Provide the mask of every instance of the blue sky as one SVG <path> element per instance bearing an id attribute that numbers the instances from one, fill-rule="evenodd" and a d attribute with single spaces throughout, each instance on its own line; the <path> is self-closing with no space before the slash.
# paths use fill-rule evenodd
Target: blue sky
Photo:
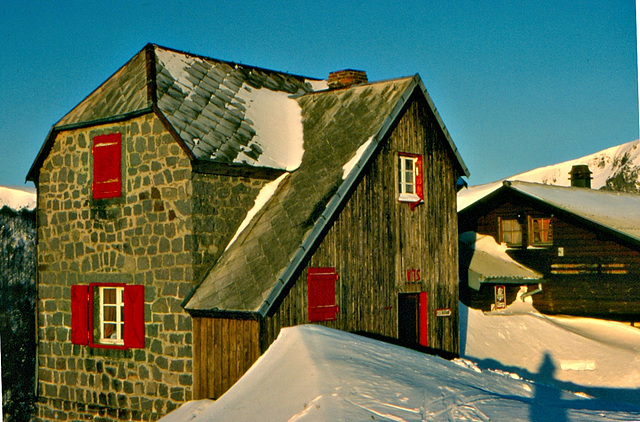
<path id="1" fill-rule="evenodd" d="M 371 81 L 419 73 L 471 173 L 470 184 L 485 183 L 530 169 L 571 159 L 638 138 L 638 86 L 635 1 L 631 0 L 592 0 L 570 1 L 523 0 L 514 2 L 492 0 L 324 2 L 302 0 L 270 5 L 263 1 L 228 2 L 140 1 L 101 1 L 0 1 L 0 185 L 21 185 L 50 128 L 62 117 L 149 42 L 210 57 L 325 79 L 330 71 L 349 68 L 366 70 Z"/>

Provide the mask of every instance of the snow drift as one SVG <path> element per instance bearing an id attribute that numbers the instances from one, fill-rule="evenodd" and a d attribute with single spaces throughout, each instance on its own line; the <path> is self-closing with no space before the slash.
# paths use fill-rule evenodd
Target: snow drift
<path id="1" fill-rule="evenodd" d="M 374 420 L 397 421 L 442 421 L 456 420 L 479 421 L 500 420 L 519 421 L 564 420 L 587 421 L 628 421 L 640 419 L 640 406 L 592 398 L 581 389 L 569 390 L 552 386 L 557 376 L 564 377 L 564 372 L 578 371 L 593 374 L 588 367 L 582 368 L 576 362 L 592 362 L 613 379 L 631 372 L 640 374 L 637 362 L 630 368 L 625 357 L 616 364 L 613 359 L 602 359 L 609 353 L 627 350 L 628 359 L 640 345 L 640 330 L 607 323 L 562 324 L 540 316 L 531 308 L 513 307 L 498 316 L 485 315 L 478 311 L 469 311 L 465 350 L 482 358 L 486 351 L 494 350 L 493 359 L 505 359 L 505 367 L 516 361 L 525 365 L 521 368 L 538 379 L 534 382 L 514 373 L 500 370 L 484 369 L 467 359 L 450 361 L 352 334 L 313 325 L 284 328 L 278 338 L 242 379 L 217 401 L 202 400 L 188 403 L 160 420 L 164 422 L 183 421 L 227 421 L 250 420 L 275 421 L 355 421 Z M 529 338 L 548 346 L 523 347 Z M 573 367 L 558 371 L 563 363 L 573 361 Z M 623 384 L 633 385 L 633 376 L 626 376 Z M 546 341 L 548 332 L 555 333 Z"/>

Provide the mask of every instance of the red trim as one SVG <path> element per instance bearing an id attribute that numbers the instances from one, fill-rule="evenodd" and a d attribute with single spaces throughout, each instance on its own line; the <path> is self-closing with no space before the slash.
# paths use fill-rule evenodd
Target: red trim
<path id="1" fill-rule="evenodd" d="M 419 333 L 419 344 L 423 346 L 428 346 L 428 321 L 427 317 L 428 313 L 427 304 L 427 292 L 420 292 L 419 297 Z"/>

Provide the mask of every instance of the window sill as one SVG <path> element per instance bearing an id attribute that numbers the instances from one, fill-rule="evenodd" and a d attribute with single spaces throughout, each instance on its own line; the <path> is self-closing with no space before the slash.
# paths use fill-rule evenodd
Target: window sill
<path id="1" fill-rule="evenodd" d="M 400 194 L 398 197 L 398 201 L 401 202 L 415 203 L 423 200 L 422 199 L 422 198 L 414 194 Z"/>

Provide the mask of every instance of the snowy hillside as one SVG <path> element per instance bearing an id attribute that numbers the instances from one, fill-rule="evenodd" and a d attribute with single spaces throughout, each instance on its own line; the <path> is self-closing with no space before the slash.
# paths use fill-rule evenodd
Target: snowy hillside
<path id="1" fill-rule="evenodd" d="M 35 188 L 25 187 L 16 187 L 0 186 L 0 209 L 5 206 L 17 211 L 23 209 L 33 210 L 36 205 L 36 193 Z"/>
<path id="2" fill-rule="evenodd" d="M 584 319 L 546 317 L 535 312 L 529 303 L 516 303 L 500 314 L 485 314 L 462 306 L 462 343 L 466 358 L 451 361 L 354 335 L 318 326 L 302 326 L 283 329 L 275 342 L 242 379 L 216 402 L 206 400 L 190 402 L 163 418 L 162 422 L 259 420 L 268 421 L 363 421 L 367 420 L 388 421 L 635 421 L 640 420 L 640 394 L 637 390 L 640 376 L 640 330 L 617 323 Z"/>
<path id="3" fill-rule="evenodd" d="M 561 163 L 532 170 L 509 177 L 507 180 L 517 180 L 564 186 L 570 186 L 569 172 L 574 164 L 587 164 L 593 173 L 592 188 L 597 189 L 605 188 L 618 191 L 640 193 L 640 139 L 627 143 L 606 149 L 596 153 Z"/>
<path id="4" fill-rule="evenodd" d="M 528 171 L 508 177 L 503 180 L 532 182 L 560 186 L 570 186 L 569 173 L 573 165 L 587 164 L 592 174 L 591 189 L 605 189 L 623 192 L 640 193 L 640 140 L 627 143 L 606 149 L 599 152 L 572 160 Z M 458 194 L 458 212 L 476 201 L 502 186 L 502 180 L 494 182 L 472 186 L 461 190 Z"/>

